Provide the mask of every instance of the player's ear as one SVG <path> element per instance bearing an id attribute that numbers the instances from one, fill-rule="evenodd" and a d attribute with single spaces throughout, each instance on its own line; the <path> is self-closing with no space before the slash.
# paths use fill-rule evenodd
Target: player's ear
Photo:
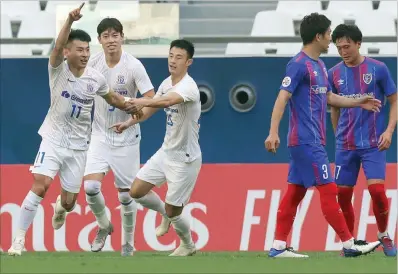
<path id="1" fill-rule="evenodd" d="M 191 59 L 189 59 L 188 58 L 187 63 L 188 68 L 191 64 L 192 66 L 193 61 L 192 57 Z"/>
<path id="2" fill-rule="evenodd" d="M 101 37 L 99 35 L 97 38 L 99 43 L 101 43 Z"/>

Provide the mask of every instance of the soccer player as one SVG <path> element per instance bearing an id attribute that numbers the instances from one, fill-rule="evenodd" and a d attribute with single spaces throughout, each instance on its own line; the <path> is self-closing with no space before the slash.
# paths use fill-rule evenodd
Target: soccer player
<path id="1" fill-rule="evenodd" d="M 194 46 L 188 40 L 176 40 L 171 43 L 168 59 L 168 64 L 170 76 L 163 81 L 153 99 L 145 98 L 131 99 L 138 109 L 144 106 L 142 119 L 131 119 L 124 123 L 115 124 L 115 132 L 121 132 L 126 128 L 147 119 L 159 109 L 163 107 L 166 114 L 166 131 L 163 144 L 159 150 L 152 156 L 138 173 L 133 183 L 130 194 L 136 201 L 145 207 L 157 211 L 164 216 L 161 224 L 157 229 L 156 233 L 159 237 L 168 231 L 171 222 L 181 241 L 180 246 L 169 256 L 189 256 L 195 254 L 196 249 L 191 236 L 189 221 L 181 214 L 185 205 L 188 203 L 197 179 L 201 166 L 202 158 L 198 140 L 199 136 L 199 121 L 201 113 L 200 93 L 195 81 L 188 75 L 187 71 L 193 60 Z M 159 186 L 167 180 L 168 186 L 165 202 L 164 204 L 157 194 L 151 190 L 155 186 Z"/>
<path id="2" fill-rule="evenodd" d="M 317 13 L 313 13 L 304 17 L 300 26 L 300 33 L 304 45 L 302 51 L 289 61 L 272 114 L 270 132 L 265 142 L 265 146 L 269 152 L 275 153 L 280 143 L 278 131 L 280 122 L 287 102 L 290 108 L 288 142 L 290 157 L 288 180 L 288 188 L 279 206 L 277 217 L 275 239 L 268 257 L 309 257 L 306 255 L 298 254 L 286 245 L 287 238 L 292 227 L 298 205 L 304 197 L 308 188 L 316 187 L 319 192 L 322 212 L 328 222 L 333 228 L 343 243 L 343 254 L 347 257 L 359 256 L 370 252 L 380 245 L 379 241 L 362 245 L 355 245 L 353 237 L 348 228 L 337 200 L 337 187 L 331 172 L 327 154 L 324 147 L 326 143 L 326 114 L 327 104 L 339 107 L 361 107 L 368 110 L 377 111 L 380 105 L 380 101 L 369 96 L 358 99 L 342 97 L 330 92 L 326 67 L 320 59 L 320 54 L 327 51 L 330 43 L 331 33 L 330 27 L 331 21 L 325 16 Z"/>
<path id="3" fill-rule="evenodd" d="M 96 218 L 99 228 L 91 247 L 93 253 L 102 250 L 108 235 L 112 233 L 113 227 L 106 214 L 104 197 L 101 191 L 101 184 L 107 172 L 111 169 L 115 176 L 115 185 L 118 190 L 118 198 L 121 204 L 121 215 L 123 231 L 121 256 L 128 256 L 133 255 L 136 208 L 136 204 L 129 194 L 130 187 L 140 167 L 140 151 L 139 147 L 141 136 L 140 128 L 138 124 L 128 128 L 123 134 L 117 134 L 109 128 L 113 124 L 126 121 L 131 116 L 124 111 L 116 109 L 97 96 L 95 100 L 95 107 L 91 142 L 88 153 L 84 181 L 84 187 L 86 195 L 86 200 Z M 122 50 L 123 35 L 123 26 L 117 18 L 104 18 L 97 27 L 98 38 L 103 47 L 103 51 L 91 57 L 88 65 L 101 72 L 106 78 L 109 86 L 115 91 L 124 96 L 136 98 L 138 89 L 143 96 L 152 98 L 155 94 L 153 86 L 145 69 L 141 62 L 130 54 Z"/>
<path id="4" fill-rule="evenodd" d="M 71 11 L 56 41 L 55 46 L 50 56 L 48 69 L 51 100 L 51 105 L 47 115 L 39 131 L 42 141 L 33 166 L 31 170 L 34 177 L 34 183 L 22 204 L 17 234 L 8 252 L 9 255 L 21 255 L 25 241 L 25 235 L 35 216 L 38 207 L 57 173 L 59 173 L 62 188 L 61 194 L 57 199 L 52 222 L 54 229 L 59 229 L 65 222 L 66 213 L 73 211 L 82 181 L 91 128 L 91 113 L 94 97 L 99 94 L 111 105 L 121 109 L 127 109 L 124 97 L 117 93 L 110 91 L 105 79 L 99 71 L 86 66 L 90 55 L 89 46 L 91 39 L 87 33 L 81 30 L 71 30 L 72 23 L 82 18 L 81 10 L 84 2 L 79 8 Z M 66 62 L 64 62 L 64 53 L 66 57 Z"/>
<path id="5" fill-rule="evenodd" d="M 383 106 L 380 113 L 374 113 L 358 108 L 340 108 L 333 106 L 331 114 L 333 127 L 336 134 L 336 168 L 335 172 L 336 182 L 339 187 L 338 200 L 350 231 L 353 235 L 355 217 L 352 203 L 353 189 L 356 183 L 361 164 L 367 179 L 368 189 L 373 201 L 373 211 L 375 215 L 378 228 L 378 238 L 382 244 L 385 256 L 396 256 L 397 250 L 387 231 L 387 226 L 389 215 L 389 207 L 384 185 L 386 169 L 386 151 L 390 146 L 393 133 L 397 123 L 397 88 L 385 64 L 372 58 L 362 56 L 359 51 L 362 40 L 362 34 L 358 26 L 341 24 L 337 26 L 332 35 L 332 39 L 343 61 L 339 63 L 329 71 L 329 82 L 334 93 L 348 98 L 358 98 L 369 95 L 383 101 L 386 96 L 390 105 L 389 120 L 387 129 L 384 124 L 387 109 Z"/>

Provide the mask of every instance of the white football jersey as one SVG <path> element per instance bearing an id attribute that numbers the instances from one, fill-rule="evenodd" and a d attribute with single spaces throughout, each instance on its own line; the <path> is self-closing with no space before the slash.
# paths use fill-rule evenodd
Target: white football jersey
<path id="1" fill-rule="evenodd" d="M 92 120 L 91 115 L 94 99 L 97 95 L 104 96 L 109 92 L 109 88 L 103 75 L 99 72 L 91 67 L 87 67 L 81 77 L 77 78 L 70 72 L 68 65 L 65 60 L 55 69 L 49 64 L 48 68 L 49 72 L 49 82 L 51 97 L 51 105 L 43 123 L 39 130 L 40 135 L 51 142 L 63 147 L 76 150 L 87 150 L 89 144 Z"/>
<path id="2" fill-rule="evenodd" d="M 136 98 L 138 89 L 142 95 L 154 88 L 143 65 L 140 61 L 128 53 L 123 52 L 119 62 L 114 68 L 109 68 L 106 62 L 104 52 L 100 52 L 90 58 L 88 65 L 101 72 L 105 77 L 111 89 L 125 97 Z M 109 129 L 113 124 L 127 120 L 132 116 L 121 110 L 116 109 L 108 104 L 100 97 L 95 98 L 93 129 L 92 135 L 101 138 L 101 141 L 113 146 L 127 146 L 135 144 L 139 142 L 141 138 L 140 128 L 139 124 L 130 127 L 121 134 L 115 133 L 113 129 Z"/>
<path id="3" fill-rule="evenodd" d="M 184 102 L 164 109 L 166 116 L 166 132 L 162 148 L 170 159 L 185 162 L 191 162 L 200 157 L 201 157 L 201 150 L 199 144 L 199 133 L 201 109 L 200 93 L 196 83 L 187 73 L 181 81 L 174 86 L 172 86 L 171 76 L 169 77 L 162 82 L 155 97 L 163 96 L 169 92 L 175 92 L 184 98 Z"/>

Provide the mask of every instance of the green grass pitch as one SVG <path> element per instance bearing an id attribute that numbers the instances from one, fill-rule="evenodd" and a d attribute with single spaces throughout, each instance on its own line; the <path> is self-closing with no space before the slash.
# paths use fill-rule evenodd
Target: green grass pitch
<path id="1" fill-rule="evenodd" d="M 311 257 L 304 259 L 271 259 L 267 257 L 267 253 L 257 252 L 199 252 L 193 257 L 167 257 L 169 253 L 161 252 L 136 252 L 133 257 L 121 257 L 119 252 L 102 252 L 98 253 L 84 252 L 29 252 L 20 257 L 11 257 L 4 253 L 1 256 L 0 273 L 7 273 L 397 273 L 397 258 L 385 257 L 383 252 L 376 252 L 359 258 L 346 258 L 340 257 L 338 252 L 314 252 L 306 253 Z"/>

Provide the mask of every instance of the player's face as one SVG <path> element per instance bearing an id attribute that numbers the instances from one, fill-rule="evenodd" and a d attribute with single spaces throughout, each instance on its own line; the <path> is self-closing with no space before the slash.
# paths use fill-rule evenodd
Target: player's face
<path id="1" fill-rule="evenodd" d="M 360 54 L 359 55 L 360 42 L 355 42 L 350 39 L 347 39 L 346 37 L 342 37 L 344 38 L 337 39 L 336 44 L 339 54 L 342 58 L 345 63 L 355 63 Z"/>
<path id="2" fill-rule="evenodd" d="M 85 68 L 89 59 L 90 55 L 90 49 L 89 44 L 90 43 L 77 40 L 73 40 L 75 41 L 70 42 L 65 49 L 65 55 L 68 61 L 68 63 L 76 68 Z"/>
<path id="3" fill-rule="evenodd" d="M 191 65 L 193 60 L 189 58 L 186 50 L 180 48 L 174 47 L 170 49 L 168 59 L 169 73 L 172 75 L 180 75 L 186 73 L 187 69 Z"/>
<path id="4" fill-rule="evenodd" d="M 105 31 L 98 37 L 99 42 L 102 46 L 105 53 L 109 53 L 109 54 L 121 51 L 121 47 L 123 40 L 123 34 L 118 32 L 113 29 L 109 29 Z"/>
<path id="5" fill-rule="evenodd" d="M 319 35 L 318 42 L 319 40 L 319 42 L 321 53 L 327 53 L 328 51 L 329 46 L 331 41 L 331 29 L 329 28 L 324 35 Z"/>

